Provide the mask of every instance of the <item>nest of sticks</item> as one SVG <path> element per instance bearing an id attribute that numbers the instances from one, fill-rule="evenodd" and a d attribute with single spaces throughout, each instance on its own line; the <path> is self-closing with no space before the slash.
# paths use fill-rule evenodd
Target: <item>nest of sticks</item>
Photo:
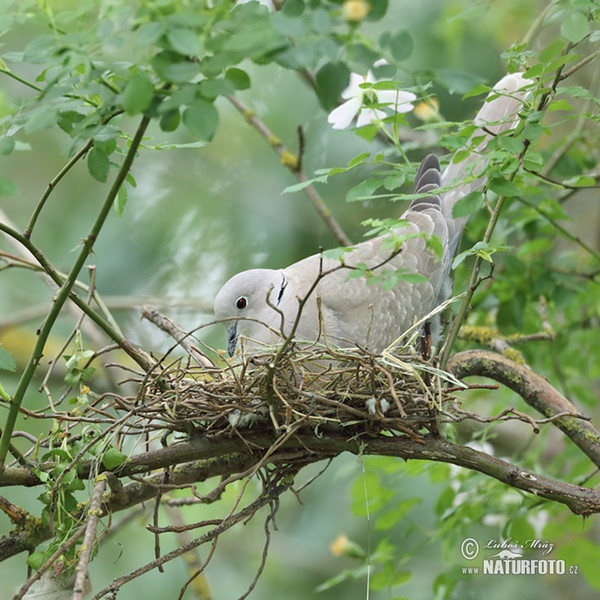
<path id="1" fill-rule="evenodd" d="M 120 411 L 130 411 L 136 416 L 127 423 L 134 428 L 217 436 L 248 428 L 256 432 L 276 433 L 285 428 L 304 429 L 324 433 L 328 431 L 347 432 L 349 438 L 366 433 L 374 435 L 385 431 L 387 435 L 408 435 L 416 439 L 437 431 L 437 419 L 445 404 L 453 399 L 443 381 L 451 376 L 435 369 L 406 346 L 404 354 L 378 356 L 358 350 L 336 350 L 315 348 L 314 344 L 305 348 L 295 342 L 285 353 L 272 348 L 255 356 L 231 361 L 222 367 L 207 368 L 196 364 L 192 358 L 174 360 L 168 365 L 163 362 L 153 378 L 144 377 L 137 397 L 116 399 Z"/>

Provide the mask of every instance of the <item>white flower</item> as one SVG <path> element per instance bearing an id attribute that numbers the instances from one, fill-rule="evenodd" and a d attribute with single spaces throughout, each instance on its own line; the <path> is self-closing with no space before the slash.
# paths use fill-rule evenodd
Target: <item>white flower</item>
<path id="1" fill-rule="evenodd" d="M 351 72 L 349 86 L 340 94 L 346 101 L 331 112 L 328 117 L 328 121 L 334 129 L 344 129 L 348 127 L 354 118 L 358 114 L 356 126 L 361 127 L 369 124 L 374 120 L 383 120 L 387 115 L 383 110 L 363 107 L 363 101 L 366 94 L 370 93 L 375 96 L 377 104 L 385 105 L 398 113 L 407 113 L 413 109 L 412 102 L 416 100 L 416 95 L 411 92 L 396 90 L 379 90 L 360 87 L 364 83 L 374 84 L 378 82 L 370 70 L 365 77 Z M 375 66 L 381 63 L 377 62 Z"/>

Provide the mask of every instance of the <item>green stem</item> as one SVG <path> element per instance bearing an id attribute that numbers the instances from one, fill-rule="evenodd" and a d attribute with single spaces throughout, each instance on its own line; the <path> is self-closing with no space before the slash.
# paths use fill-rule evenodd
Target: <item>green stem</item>
<path id="1" fill-rule="evenodd" d="M 118 192 L 133 162 L 144 133 L 149 123 L 149 117 L 143 117 L 115 180 L 87 237 L 84 241 L 83 246 L 65 281 L 58 291 L 50 311 L 39 331 L 37 342 L 21 377 L 10 406 L 4 430 L 0 439 L 0 471 L 3 470 L 10 444 L 11 437 L 15 426 L 20 407 L 35 371 L 42 357 L 46 342 L 57 318 L 65 303 L 70 296 L 76 280 L 88 257 L 112 207 Z"/>
<path id="2" fill-rule="evenodd" d="M 71 290 L 69 297 L 71 301 L 97 325 L 131 357 L 144 371 L 148 371 L 155 365 L 144 353 L 137 349 L 125 339 L 111 315 L 98 294 L 94 294 L 95 300 L 106 315 L 106 320 L 94 310 Z M 59 288 L 63 286 L 68 276 L 57 271 L 46 259 L 36 246 L 26 237 L 0 221 L 0 230 L 19 242 L 32 254 L 39 264 L 42 271 L 46 273 Z M 75 284 L 87 291 L 89 288 L 77 280 Z"/>
<path id="3" fill-rule="evenodd" d="M 43 90 L 42 88 L 22 78 L 7 68 L 0 68 L 0 72 L 9 76 L 19 82 L 29 87 L 38 92 L 42 92 Z"/>
<path id="4" fill-rule="evenodd" d="M 88 151 L 93 145 L 93 141 L 91 138 L 83 147 L 80 151 L 76 153 L 47 186 L 45 191 L 35 209 L 24 232 L 25 237 L 29 238 L 40 213 L 51 193 L 59 182 L 68 172 Z"/>
<path id="5" fill-rule="evenodd" d="M 440 368 L 444 369 L 458 335 L 460 328 L 464 321 L 470 308 L 470 304 L 474 294 L 479 284 L 479 273 L 483 262 L 483 258 L 477 254 L 466 293 L 458 314 L 454 321 L 446 339 L 443 347 L 439 362 Z M 505 196 L 499 196 L 487 226 L 483 239 L 484 242 L 489 242 L 493 233 L 505 201 Z M 516 172 L 508 179 L 512 180 L 516 174 Z"/>

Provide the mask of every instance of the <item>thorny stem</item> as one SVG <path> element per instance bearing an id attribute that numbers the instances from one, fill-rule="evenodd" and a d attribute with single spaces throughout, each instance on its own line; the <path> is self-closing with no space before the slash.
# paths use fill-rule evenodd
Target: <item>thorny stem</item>
<path id="1" fill-rule="evenodd" d="M 35 371 L 42 357 L 47 340 L 58 316 L 70 295 L 78 276 L 88 257 L 112 207 L 118 192 L 133 162 L 144 133 L 150 121 L 149 117 L 143 117 L 115 180 L 87 237 L 84 241 L 81 250 L 66 279 L 56 294 L 52 307 L 39 331 L 37 342 L 20 379 L 8 412 L 4 430 L 0 439 L 0 471 L 4 468 L 11 437 L 13 432 L 20 407 Z"/>
<path id="2" fill-rule="evenodd" d="M 89 150 L 93 146 L 94 140 L 90 139 L 68 162 L 49 183 L 44 193 L 36 206 L 34 211 L 24 232 L 24 236 L 29 239 L 39 215 L 51 193 L 59 182 L 69 171 Z"/>

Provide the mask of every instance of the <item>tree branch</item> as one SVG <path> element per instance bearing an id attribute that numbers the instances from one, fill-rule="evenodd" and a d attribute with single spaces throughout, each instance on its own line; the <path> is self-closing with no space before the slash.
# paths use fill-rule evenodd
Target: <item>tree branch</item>
<path id="1" fill-rule="evenodd" d="M 459 379 L 475 375 L 488 377 L 505 385 L 519 394 L 528 404 L 546 417 L 552 417 L 561 413 L 581 414 L 579 410 L 543 378 L 528 368 L 494 352 L 481 350 L 472 350 L 459 353 L 452 357 L 448 363 L 448 369 Z M 600 433 L 588 420 L 571 417 L 561 417 L 553 420 L 557 427 L 567 435 L 600 469 Z"/>
<path id="2" fill-rule="evenodd" d="M 42 357 L 46 342 L 58 316 L 65 303 L 70 296 L 76 280 L 90 253 L 109 213 L 119 190 L 133 162 L 145 131 L 150 121 L 149 117 L 143 117 L 140 123 L 119 171 L 88 235 L 66 279 L 61 286 L 55 298 L 49 313 L 39 331 L 37 340 L 34 349 L 22 374 L 10 406 L 4 429 L 0 438 L 0 472 L 4 467 L 12 434 L 21 405 L 34 373 Z M 85 302 L 81 303 L 86 306 Z"/>

